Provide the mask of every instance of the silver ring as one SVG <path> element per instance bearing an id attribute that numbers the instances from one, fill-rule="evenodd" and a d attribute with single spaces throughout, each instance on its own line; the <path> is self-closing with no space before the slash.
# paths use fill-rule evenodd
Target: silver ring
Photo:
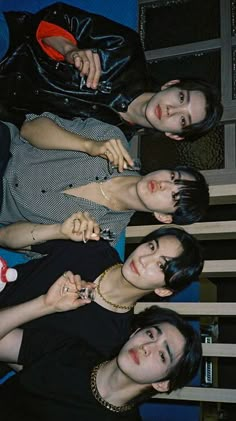
<path id="1" fill-rule="evenodd" d="M 73 60 L 78 57 L 79 57 L 79 53 L 78 52 L 74 52 L 74 54 L 73 52 L 71 56 L 72 60 Z M 82 59 L 81 60 L 82 62 Z"/>
<path id="2" fill-rule="evenodd" d="M 65 284 L 63 287 L 63 293 L 65 293 L 69 291 L 69 286 L 68 288 Z"/>

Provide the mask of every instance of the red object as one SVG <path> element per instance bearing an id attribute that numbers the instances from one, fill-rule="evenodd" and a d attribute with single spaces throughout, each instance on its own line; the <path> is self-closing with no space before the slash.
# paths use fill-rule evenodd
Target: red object
<path id="1" fill-rule="evenodd" d="M 36 33 L 36 37 L 38 42 L 45 53 L 51 58 L 57 61 L 64 61 L 64 56 L 52 47 L 47 45 L 43 42 L 43 38 L 55 36 L 60 36 L 65 38 L 70 41 L 76 46 L 77 42 L 71 33 L 56 25 L 48 22 L 46 21 L 41 21 L 39 25 Z"/>

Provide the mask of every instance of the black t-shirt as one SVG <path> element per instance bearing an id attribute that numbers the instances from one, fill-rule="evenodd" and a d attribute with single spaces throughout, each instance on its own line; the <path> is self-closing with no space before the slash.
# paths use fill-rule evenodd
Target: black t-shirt
<path id="1" fill-rule="evenodd" d="M 68 421 L 73 420 L 90 421 L 94 420 L 105 421 L 137 421 L 141 419 L 136 409 L 122 413 L 114 413 L 102 406 L 93 396 L 90 385 L 90 381 L 92 369 L 99 363 L 104 360 L 96 351 L 86 344 L 83 340 L 67 338 L 60 334 L 54 334 L 50 331 L 35 330 L 25 330 L 18 362 L 24 365 L 24 370 L 15 376 L 0 388 L 0 398 L 1 418 L 5 421 L 12 421 L 18 419 L 25 421 Z"/>
<path id="2" fill-rule="evenodd" d="M 21 265 L 16 266 L 18 273 L 18 278 L 16 282 L 8 284 L 0 295 L 0 307 L 4 307 L 17 304 L 34 298 L 46 292 L 56 279 L 67 270 L 80 274 L 82 278 L 87 281 L 94 281 L 105 269 L 110 267 L 115 264 L 121 262 L 118 253 L 105 241 L 101 240 L 97 242 L 91 241 L 86 244 L 69 241 L 51 241 L 34 247 L 34 250 L 47 255 L 46 257 L 40 258 Z M 73 337 L 79 337 L 84 339 L 92 346 L 108 358 L 117 352 L 123 344 L 128 339 L 130 332 L 130 325 L 133 315 L 133 311 L 129 311 L 125 313 L 116 313 L 108 310 L 93 302 L 76 310 L 60 313 L 51 314 L 25 324 L 23 328 L 48 328 L 62 332 Z"/>

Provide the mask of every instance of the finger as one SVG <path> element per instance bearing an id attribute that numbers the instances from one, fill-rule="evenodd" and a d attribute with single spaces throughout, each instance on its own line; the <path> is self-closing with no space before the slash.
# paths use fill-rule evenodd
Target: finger
<path id="1" fill-rule="evenodd" d="M 91 217 L 87 222 L 87 228 L 85 232 L 85 240 L 87 241 L 91 239 L 91 238 L 94 239 L 94 237 L 92 237 L 93 232 L 94 234 L 94 229 L 97 224 L 96 225 L 95 219 L 94 221 Z"/>
<path id="2" fill-rule="evenodd" d="M 122 154 L 123 158 L 129 166 L 133 166 L 134 162 L 126 148 L 124 147 L 120 139 L 117 140 L 119 148 Z"/>
<path id="3" fill-rule="evenodd" d="M 100 58 L 98 54 L 99 53 L 93 53 L 95 66 L 95 71 L 92 84 L 92 88 L 95 89 L 97 88 L 101 75 L 101 63 Z"/>
<path id="4" fill-rule="evenodd" d="M 115 139 L 111 139 L 109 142 L 109 151 L 111 151 L 113 155 L 113 166 L 117 167 L 119 172 L 123 171 L 124 165 L 124 160 L 122 151 L 121 151 L 117 140 Z"/>
<path id="5" fill-rule="evenodd" d="M 84 222 L 86 222 L 88 217 L 86 212 L 82 213 L 83 212 L 79 212 L 73 215 L 73 233 L 80 234 L 81 234 L 84 229 Z"/>
<path id="6" fill-rule="evenodd" d="M 81 49 L 80 54 L 81 64 L 82 62 L 80 69 L 80 75 L 83 76 L 88 75 L 90 66 L 90 62 L 88 57 L 87 56 L 86 51 L 82 51 Z"/>
<path id="7" fill-rule="evenodd" d="M 114 144 L 114 139 L 111 139 L 107 144 L 107 148 L 106 153 L 105 153 L 109 161 L 115 166 L 119 165 L 118 164 L 119 157 L 117 153 L 117 151 Z"/>
<path id="8" fill-rule="evenodd" d="M 76 51 L 71 54 L 71 58 L 73 62 L 75 67 L 79 70 L 81 70 L 83 65 L 83 60 L 82 56 L 81 51 Z"/>
<path id="9" fill-rule="evenodd" d="M 89 89 L 93 84 L 93 82 L 96 70 L 94 58 L 94 56 L 91 50 L 86 50 L 86 54 L 88 62 L 89 63 L 87 69 L 87 78 L 86 85 Z"/>

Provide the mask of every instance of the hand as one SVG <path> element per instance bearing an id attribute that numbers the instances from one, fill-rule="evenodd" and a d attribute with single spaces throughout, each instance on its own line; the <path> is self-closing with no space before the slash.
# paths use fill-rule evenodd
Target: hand
<path id="1" fill-rule="evenodd" d="M 60 231 L 65 238 L 75 241 L 81 241 L 86 242 L 89 240 L 93 240 L 97 241 L 101 238 L 99 236 L 100 230 L 99 226 L 94 219 L 90 216 L 88 212 L 78 212 L 73 214 L 60 225 Z"/>
<path id="2" fill-rule="evenodd" d="M 66 53 L 64 57 L 67 62 L 74 65 L 80 72 L 80 76 L 87 76 L 86 86 L 89 88 L 96 89 L 100 79 L 101 73 L 101 65 L 100 58 L 97 52 L 93 52 L 93 51 L 89 49 L 85 50 L 74 49 Z"/>
<path id="3" fill-rule="evenodd" d="M 120 139 L 112 139 L 101 142 L 89 140 L 88 145 L 88 154 L 92 156 L 102 156 L 100 157 L 105 158 L 110 162 L 111 162 L 114 167 L 117 167 L 119 172 L 121 172 L 129 166 L 133 166 L 133 161 L 128 152 L 123 145 Z"/>
<path id="4" fill-rule="evenodd" d="M 44 302 L 45 306 L 50 308 L 54 312 L 61 312 L 75 309 L 82 306 L 90 303 L 92 301 L 89 299 L 84 299 L 78 298 L 78 291 L 82 288 L 88 287 L 93 289 L 97 288 L 95 284 L 88 282 L 82 281 L 80 275 L 74 275 L 71 271 L 67 271 L 55 281 L 48 291 L 44 296 Z"/>

